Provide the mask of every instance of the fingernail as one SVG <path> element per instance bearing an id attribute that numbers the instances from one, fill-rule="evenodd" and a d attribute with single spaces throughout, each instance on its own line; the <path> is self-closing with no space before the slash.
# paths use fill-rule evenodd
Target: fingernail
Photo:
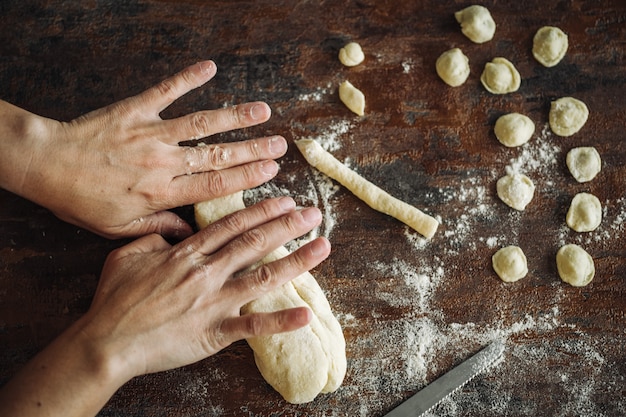
<path id="1" fill-rule="evenodd" d="M 266 161 L 261 165 L 261 169 L 262 173 L 268 176 L 273 176 L 277 174 L 278 170 L 278 164 L 274 161 Z"/>
<path id="2" fill-rule="evenodd" d="M 215 64 L 211 61 L 204 61 L 199 63 L 201 72 L 204 74 L 208 74 L 213 71 L 214 65 Z"/>
<path id="3" fill-rule="evenodd" d="M 312 254 L 317 257 L 320 256 L 326 252 L 327 246 L 325 241 L 321 239 L 317 239 L 310 243 L 310 249 Z"/>
<path id="4" fill-rule="evenodd" d="M 249 114 L 251 118 L 251 119 L 255 120 L 266 119 L 268 116 L 268 106 L 263 104 L 254 104 L 250 107 L 249 111 Z"/>
<path id="5" fill-rule="evenodd" d="M 318 209 L 314 208 L 308 208 L 301 211 L 301 214 L 306 223 L 310 224 L 314 224 L 318 222 L 321 218 L 321 213 Z"/>
<path id="6" fill-rule="evenodd" d="M 286 211 L 288 211 L 293 210 L 296 206 L 295 201 L 290 197 L 283 197 L 279 199 L 279 204 L 282 209 Z"/>
<path id="7" fill-rule="evenodd" d="M 269 149 L 272 154 L 277 155 L 282 155 L 286 152 L 287 148 L 287 144 L 284 138 L 283 138 L 279 136 L 275 136 L 269 139 Z"/>

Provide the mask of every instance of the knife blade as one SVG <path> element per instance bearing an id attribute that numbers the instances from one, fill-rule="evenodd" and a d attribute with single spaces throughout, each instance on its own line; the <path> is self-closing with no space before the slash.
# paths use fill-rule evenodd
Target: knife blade
<path id="1" fill-rule="evenodd" d="M 444 399 L 463 386 L 473 378 L 493 365 L 501 356 L 504 350 L 504 343 L 501 341 L 494 341 L 466 360 L 431 383 L 389 412 L 383 417 L 419 417 L 426 413 L 437 405 Z"/>

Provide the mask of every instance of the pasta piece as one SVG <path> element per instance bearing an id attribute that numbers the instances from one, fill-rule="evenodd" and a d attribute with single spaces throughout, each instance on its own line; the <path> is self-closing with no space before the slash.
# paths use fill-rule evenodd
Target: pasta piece
<path id="1" fill-rule="evenodd" d="M 427 238 L 433 237 L 439 224 L 437 220 L 414 207 L 398 199 L 393 197 L 383 190 L 365 179 L 347 167 L 322 148 L 314 139 L 302 139 L 295 142 L 297 146 L 309 164 L 342 184 L 372 208 L 396 218 L 412 228 Z"/>

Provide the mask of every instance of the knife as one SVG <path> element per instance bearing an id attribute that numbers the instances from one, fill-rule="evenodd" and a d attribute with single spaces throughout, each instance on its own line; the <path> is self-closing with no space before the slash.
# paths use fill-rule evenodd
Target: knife
<path id="1" fill-rule="evenodd" d="M 383 417 L 419 417 L 428 412 L 437 405 L 444 399 L 463 386 L 473 378 L 493 365 L 501 356 L 504 350 L 504 343 L 501 341 L 495 341 L 490 344 L 445 374 L 434 381 L 389 412 Z"/>

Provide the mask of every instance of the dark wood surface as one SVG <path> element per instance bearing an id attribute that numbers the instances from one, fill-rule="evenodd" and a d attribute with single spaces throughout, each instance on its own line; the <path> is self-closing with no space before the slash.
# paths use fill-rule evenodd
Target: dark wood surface
<path id="1" fill-rule="evenodd" d="M 240 342 L 193 366 L 138 378 L 123 386 L 100 414 L 104 416 L 380 416 L 494 338 L 507 341 L 503 360 L 434 409 L 432 415 L 475 416 L 626 416 L 626 243 L 626 135 L 626 4 L 621 0 L 486 2 L 498 26 L 494 40 L 478 46 L 462 35 L 452 13 L 472 3 L 429 1 L 118 1 L 4 0 L 0 5 L 0 83 L 3 99 L 47 117 L 68 120 L 143 90 L 188 65 L 205 58 L 216 60 L 219 75 L 205 87 L 186 95 L 162 115 L 166 117 L 253 100 L 265 100 L 273 107 L 273 119 L 264 125 L 211 138 L 229 142 L 276 132 L 291 140 L 309 136 L 334 146 L 335 156 L 395 196 L 441 218 L 442 226 L 428 243 L 400 223 L 368 208 L 343 188 L 334 189 L 307 165 L 293 145 L 281 162 L 281 172 L 272 184 L 247 194 L 249 201 L 267 195 L 290 194 L 302 205 L 319 205 L 327 219 L 318 232 L 331 238 L 332 256 L 314 271 L 345 331 L 349 369 L 342 388 L 302 406 L 288 405 L 261 379 L 246 342 Z M 27 360 L 88 309 L 106 253 L 126 242 L 105 240 L 58 220 L 45 209 L 0 190 L 0 380 L 7 381 Z M 577 289 L 559 281 L 554 256 L 563 243 L 580 243 L 595 259 L 596 277 L 589 286 Z M 574 96 L 587 103 L 591 116 L 581 132 L 569 138 L 555 137 L 546 126 L 550 101 L 563 96 Z M 533 201 L 524 212 L 515 212 L 497 199 L 494 184 L 510 165 L 520 166 L 538 187 Z M 583 235 L 569 230 L 564 221 L 571 197 L 582 190 L 597 195 L 605 209 L 601 228 Z M 570 47 L 565 59 L 555 68 L 543 68 L 531 56 L 533 33 L 543 25 L 559 26 L 569 35 Z M 478 78 L 485 63 L 498 55 L 513 61 L 523 78 L 520 90 L 512 94 L 494 97 L 483 89 Z M 523 148 L 509 149 L 499 144 L 492 131 L 497 116 L 514 110 L 529 115 L 537 127 L 534 137 Z M 520 245 L 529 259 L 529 276 L 512 285 L 500 282 L 489 261 L 499 246 Z M 590 183 L 578 184 L 567 171 L 564 155 L 574 146 L 596 146 L 603 159 L 603 171 Z M 459 46 L 470 59 L 471 75 L 465 85 L 452 89 L 439 80 L 433 66 L 440 52 Z M 346 78 L 366 94 L 366 116 L 357 117 L 340 104 L 336 87 Z M 336 58 L 339 47 L 356 40 L 365 48 L 366 62 L 355 68 L 343 68 Z M 177 209 L 191 221 L 190 207 Z"/>

